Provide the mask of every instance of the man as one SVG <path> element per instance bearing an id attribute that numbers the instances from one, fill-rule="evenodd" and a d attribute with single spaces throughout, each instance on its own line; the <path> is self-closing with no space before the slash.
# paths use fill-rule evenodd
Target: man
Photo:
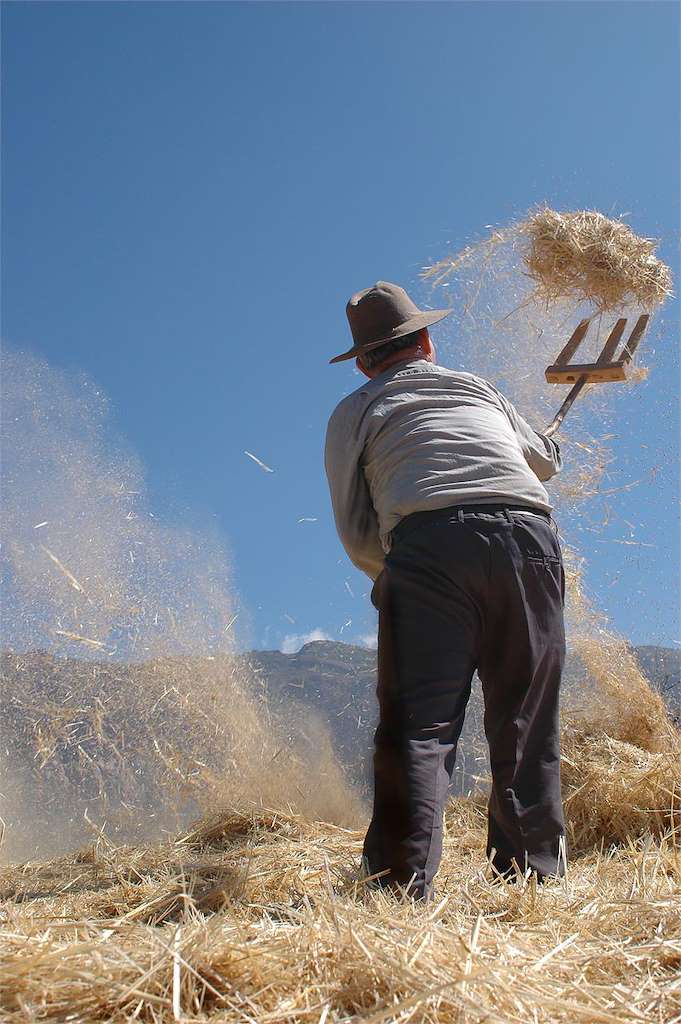
<path id="1" fill-rule="evenodd" d="M 372 601 L 379 611 L 378 666 L 379 723 L 375 735 L 373 816 L 364 842 L 363 867 L 383 885 L 428 900 L 441 857 L 443 813 L 474 671 L 478 670 L 485 701 L 485 722 L 493 781 L 489 803 L 487 853 L 499 872 L 510 877 L 529 868 L 540 877 L 562 873 L 564 824 L 559 775 L 559 689 L 564 657 L 564 576 L 560 547 L 544 482 L 559 470 L 561 461 L 557 443 L 533 430 L 502 395 L 484 379 L 436 365 L 428 328 L 452 311 L 420 311 L 401 287 L 381 281 L 351 297 L 346 309 L 354 344 L 331 363 L 353 358 L 369 381 L 339 403 L 328 424 L 325 461 L 337 530 L 351 561 L 373 579 Z"/>

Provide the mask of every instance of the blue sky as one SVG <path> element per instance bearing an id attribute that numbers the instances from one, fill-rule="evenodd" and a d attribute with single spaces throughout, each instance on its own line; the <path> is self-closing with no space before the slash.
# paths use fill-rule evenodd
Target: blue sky
<path id="1" fill-rule="evenodd" d="M 322 465 L 323 436 L 328 415 L 341 396 L 359 383 L 349 364 L 329 368 L 328 359 L 349 343 L 344 307 L 349 294 L 383 277 L 419 291 L 419 268 L 479 236 L 485 224 L 510 222 L 536 202 L 625 214 L 635 230 L 662 238 L 661 256 L 678 268 L 679 188 L 679 6 L 673 3 L 7 3 L 3 5 L 3 339 L 65 369 L 85 372 L 96 380 L 111 401 L 111 426 L 143 459 L 155 514 L 225 535 L 243 605 L 244 644 L 275 647 L 316 630 L 351 640 L 374 630 L 366 580 L 349 565 L 335 535 Z M 650 446 L 663 471 L 623 500 L 647 548 L 598 544 L 589 552 L 588 583 L 619 629 L 638 643 L 681 640 L 678 618 L 678 305 L 676 301 L 664 312 L 669 325 L 622 433 Z M 615 471 L 615 483 L 625 484 L 645 465 L 640 454 Z M 246 448 L 276 470 L 269 475 L 243 454 Z"/>

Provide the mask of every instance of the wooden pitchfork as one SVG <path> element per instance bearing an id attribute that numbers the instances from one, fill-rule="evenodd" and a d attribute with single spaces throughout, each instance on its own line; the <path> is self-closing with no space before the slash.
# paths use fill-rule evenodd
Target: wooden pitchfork
<path id="1" fill-rule="evenodd" d="M 623 345 L 619 355 L 615 357 L 616 350 L 624 332 L 627 322 L 626 318 L 619 318 L 610 333 L 600 354 L 594 363 L 573 364 L 569 362 L 587 334 L 591 320 L 586 318 L 580 322 L 554 363 L 545 370 L 546 381 L 550 383 L 573 383 L 573 386 L 553 420 L 543 432 L 545 436 L 550 436 L 557 431 L 570 408 L 587 383 L 622 381 L 629 378 L 632 358 L 648 325 L 649 315 L 643 314 L 638 319 L 628 339 Z"/>

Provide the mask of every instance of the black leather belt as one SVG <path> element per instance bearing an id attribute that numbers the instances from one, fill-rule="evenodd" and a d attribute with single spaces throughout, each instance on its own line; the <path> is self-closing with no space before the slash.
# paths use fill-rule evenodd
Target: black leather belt
<path id="1" fill-rule="evenodd" d="M 407 532 L 420 523 L 426 523 L 454 519 L 463 520 L 467 515 L 486 514 L 500 514 L 512 522 L 512 514 L 528 514 L 541 517 L 552 523 L 551 514 L 536 507 L 520 506 L 505 504 L 491 504 L 486 504 L 449 506 L 444 508 L 414 512 L 404 517 L 391 531 L 393 541 L 398 540 Z"/>

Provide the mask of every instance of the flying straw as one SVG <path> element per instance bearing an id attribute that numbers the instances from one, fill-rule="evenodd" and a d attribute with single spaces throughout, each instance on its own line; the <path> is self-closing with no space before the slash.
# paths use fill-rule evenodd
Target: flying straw
<path id="1" fill-rule="evenodd" d="M 46 546 L 41 545 L 42 549 L 65 576 L 72 587 L 79 592 L 86 596 L 83 588 L 76 578 Z"/>
<path id="2" fill-rule="evenodd" d="M 250 458 L 265 471 L 269 473 L 274 473 L 274 470 L 266 464 L 256 456 L 248 450 L 244 450 L 244 454 L 245 454 Z"/>
<path id="3" fill-rule="evenodd" d="M 103 649 L 107 646 L 104 642 L 94 639 L 82 636 L 78 634 L 69 631 L 56 629 L 54 634 L 65 638 L 98 649 Z"/>

